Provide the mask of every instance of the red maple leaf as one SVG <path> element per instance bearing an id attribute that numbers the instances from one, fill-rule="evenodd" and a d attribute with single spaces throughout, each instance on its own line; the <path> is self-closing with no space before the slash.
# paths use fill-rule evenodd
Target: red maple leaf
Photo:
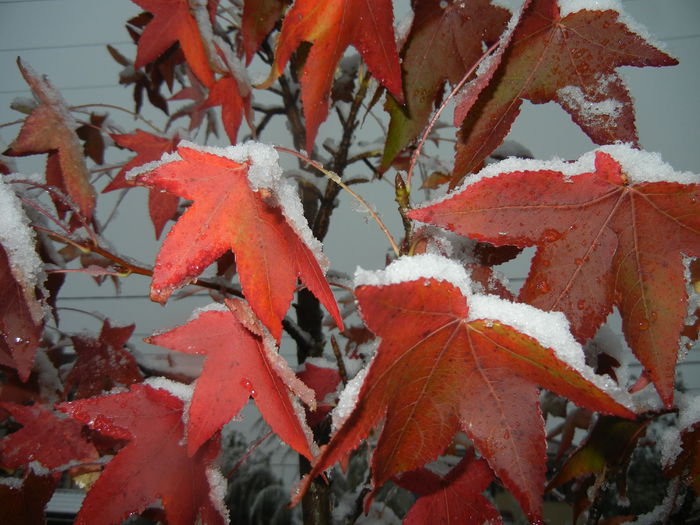
<path id="1" fill-rule="evenodd" d="M 388 99 L 387 108 L 391 116 L 381 167 L 387 168 L 398 153 L 410 142 L 417 137 L 428 121 L 436 98 L 446 81 L 455 86 L 483 54 L 482 42 L 492 43 L 498 40 L 510 17 L 510 13 L 505 9 L 492 5 L 490 0 L 467 1 L 455 0 L 448 2 L 437 0 L 420 0 L 414 4 L 414 22 L 406 44 L 402 51 L 403 82 L 406 99 L 406 107 L 401 107 L 392 99 Z"/>
<path id="2" fill-rule="evenodd" d="M 210 499 L 210 484 L 207 471 L 219 452 L 219 439 L 212 439 L 204 445 L 191 458 L 187 453 L 185 441 L 185 428 L 182 420 L 184 402 L 163 389 L 137 383 L 127 392 L 59 404 L 57 408 L 84 424 L 106 436 L 130 441 L 107 465 L 84 501 L 76 520 L 77 524 L 104 524 L 119 523 L 133 513 L 139 513 L 158 498 L 162 500 L 168 522 L 174 525 L 191 525 L 200 514 L 204 523 L 225 523 L 217 508 L 217 503 Z"/>
<path id="3" fill-rule="evenodd" d="M 410 217 L 441 226 L 460 234 L 499 245 L 538 246 L 529 275 L 520 293 L 520 299 L 546 311 L 563 311 L 570 321 L 573 334 L 582 342 L 591 338 L 616 305 L 623 320 L 623 331 L 629 345 L 650 375 L 663 401 L 670 407 L 673 400 L 675 367 L 687 306 L 683 256 L 697 257 L 700 253 L 700 185 L 671 182 L 630 182 L 636 171 L 668 173 L 670 168 L 650 155 L 623 146 L 604 148 L 622 159 L 632 158 L 626 170 L 609 154 L 599 151 L 595 155 L 595 168 L 589 172 L 580 164 L 567 167 L 567 174 L 551 169 L 544 163 L 539 171 L 513 171 L 477 181 L 443 202 L 412 211 Z M 498 164 L 487 170 L 498 173 Z M 579 175 L 568 177 L 580 167 Z"/>
<path id="4" fill-rule="evenodd" d="M 476 459 L 473 450 L 469 450 L 461 460 L 444 478 L 425 468 L 405 473 L 392 479 L 396 484 L 418 495 L 418 499 L 410 509 L 403 522 L 404 525 L 419 525 L 427 523 L 437 524 L 448 524 L 457 517 L 465 523 L 501 523 L 499 512 L 482 493 L 494 478 L 493 473 L 484 459 Z"/>
<path id="5" fill-rule="evenodd" d="M 59 480 L 60 476 L 38 476 L 30 470 L 22 481 L 21 487 L 0 482 L 0 514 L 3 518 L 3 525 L 17 525 L 40 524 L 46 523 L 46 518 L 44 510 L 52 495 Z"/>
<path id="6" fill-rule="evenodd" d="M 248 179 L 249 170 L 264 177 L 277 169 L 276 152 L 267 146 L 257 145 L 261 165 L 248 158 L 251 150 L 244 146 L 227 149 L 212 149 L 205 152 L 181 143 L 178 149 L 179 157 L 137 177 L 136 182 L 177 194 L 193 202 L 166 237 L 157 258 L 151 286 L 151 299 L 164 303 L 174 290 L 190 282 L 220 256 L 230 249 L 234 252 L 242 289 L 253 310 L 278 341 L 281 336 L 281 321 L 289 307 L 298 277 L 331 313 L 338 326 L 342 326 L 342 320 L 331 291 L 314 254 L 298 232 L 304 230 L 313 243 L 307 224 L 291 223 L 271 190 L 264 188 L 254 191 Z"/>
<path id="7" fill-rule="evenodd" d="M 17 137 L 4 154 L 12 156 L 19 156 L 48 153 L 47 182 L 56 186 L 71 199 L 84 218 L 91 220 L 95 204 L 95 193 L 90 183 L 89 176 L 76 130 L 78 126 L 70 114 L 66 105 L 61 96 L 45 77 L 41 76 L 18 59 L 17 63 L 22 75 L 32 91 L 39 104 L 26 119 Z M 66 205 L 62 202 L 54 199 L 58 207 Z"/>
<path id="8" fill-rule="evenodd" d="M 308 402 L 313 402 L 313 393 L 295 377 L 294 373 L 278 353 L 270 337 L 250 331 L 237 316 L 227 309 L 201 311 L 196 317 L 184 325 L 145 339 L 149 343 L 184 353 L 206 356 L 201 375 L 197 380 L 190 408 L 187 429 L 189 454 L 194 454 L 202 444 L 238 413 L 252 396 L 264 418 L 275 433 L 299 453 L 311 458 L 309 438 L 300 419 L 303 415 L 301 408 L 291 397 L 292 391 L 304 393 Z"/>
<path id="9" fill-rule="evenodd" d="M 308 361 L 304 363 L 304 369 L 297 374 L 300 379 L 314 391 L 316 399 L 318 403 L 315 411 L 307 411 L 307 419 L 309 426 L 313 428 L 320 424 L 332 409 L 334 404 L 324 402 L 327 396 L 335 393 L 340 382 L 341 377 L 337 369 L 317 365 Z"/>
<path id="10" fill-rule="evenodd" d="M 243 10 L 241 28 L 243 43 L 246 55 L 246 63 L 249 64 L 265 38 L 272 30 L 282 15 L 285 8 L 290 2 L 290 0 L 245 0 Z"/>
<path id="11" fill-rule="evenodd" d="M 31 406 L 24 406 L 11 403 L 1 403 L 2 408 L 8 411 L 15 420 L 22 425 L 21 429 L 5 437 L 0 443 L 0 464 L 6 468 L 18 468 L 36 460 L 43 468 L 52 470 L 75 461 L 84 462 L 92 462 L 99 457 L 95 447 L 82 436 L 83 425 L 62 415 L 61 419 L 52 411 L 39 404 Z"/>
<path id="12" fill-rule="evenodd" d="M 163 154 L 174 151 L 179 140 L 176 134 L 171 140 L 138 129 L 129 134 L 114 134 L 110 135 L 117 145 L 128 149 L 137 153 L 117 174 L 113 180 L 104 188 L 103 192 L 132 187 L 134 184 L 125 177 L 126 173 L 131 169 L 149 162 L 159 160 Z M 148 203 L 150 216 L 155 230 L 156 238 L 159 238 L 165 225 L 177 212 L 179 201 L 177 196 L 156 190 L 150 190 Z"/>
<path id="13" fill-rule="evenodd" d="M 99 395 L 118 386 L 126 386 L 143 380 L 133 355 L 123 348 L 134 331 L 135 325 L 120 327 L 111 327 L 109 320 L 105 320 L 100 335 L 97 339 L 84 336 L 75 336 L 71 338 L 77 357 L 64 382 L 66 396 L 75 389 L 75 398 L 84 398 Z"/>
<path id="14" fill-rule="evenodd" d="M 211 86 L 209 95 L 204 104 L 204 108 L 221 106 L 221 119 L 225 130 L 232 144 L 236 144 L 238 132 L 244 113 L 246 113 L 250 107 L 250 95 L 244 98 L 240 95 L 238 83 L 237 79 L 231 75 L 225 75 L 220 78 Z"/>
<path id="15" fill-rule="evenodd" d="M 139 38 L 137 55 L 134 67 L 138 69 L 155 60 L 167 50 L 174 42 L 179 42 L 189 66 L 205 86 L 211 86 L 214 81 L 214 76 L 209 64 L 206 48 L 197 22 L 191 12 L 189 0 L 131 0 L 143 9 L 153 14 L 154 18 L 150 21 Z"/>
<path id="16" fill-rule="evenodd" d="M 502 142 L 519 112 L 523 99 L 538 104 L 554 101 L 559 103 L 595 144 L 609 144 L 620 141 L 637 144 L 637 137 L 632 100 L 616 69 L 621 66 L 661 66 L 676 65 L 677 61 L 647 42 L 645 38 L 632 31 L 615 10 L 579 10 L 562 17 L 556 0 L 534 0 L 524 14 L 494 78 L 483 92 L 462 125 L 455 161 L 455 182 L 466 174 L 477 170 L 488 155 Z"/>
<path id="17" fill-rule="evenodd" d="M 360 52 L 370 71 L 392 94 L 399 102 L 403 102 L 400 66 L 393 31 L 393 13 L 391 0 L 341 0 L 330 2 L 319 2 L 315 0 L 297 0 L 285 16 L 277 44 L 275 61 L 269 76 L 261 87 L 267 87 L 281 74 L 292 54 L 303 40 L 313 43 L 306 59 L 301 80 L 303 109 L 306 123 L 306 150 L 312 151 L 318 128 L 327 117 L 331 87 L 337 65 L 347 47 L 351 44 Z"/>
<path id="18" fill-rule="evenodd" d="M 397 473 L 412 470 L 436 458 L 448 446 L 456 430 L 464 431 L 508 489 L 512 492 L 531 519 L 540 519 L 545 475 L 545 434 L 539 403 L 538 384 L 597 411 L 629 417 L 635 416 L 558 356 L 562 349 L 550 348 L 503 322 L 471 313 L 467 299 L 453 283 L 420 276 L 414 280 L 383 285 L 362 285 L 354 290 L 362 316 L 370 329 L 382 339 L 360 389 L 356 404 L 315 463 L 306 483 L 341 459 L 385 419 L 372 459 L 372 477 L 375 490 Z M 385 275 L 376 271 L 368 281 L 391 282 L 396 277 L 434 264 L 436 256 L 417 256 L 396 261 Z M 511 302 L 487 296 L 498 303 L 498 311 L 513 307 Z M 523 304 L 525 316 L 546 315 Z M 441 275 L 454 271 L 440 257 Z M 555 331 L 549 319 L 544 330 Z M 575 349 L 583 356 L 582 349 L 572 341 Z M 345 406 L 342 394 L 339 406 Z"/>
<path id="19" fill-rule="evenodd" d="M 0 302 L 0 364 L 11 367 L 16 369 L 20 378 L 24 381 L 28 380 L 33 364 L 35 354 L 40 342 L 43 324 L 40 317 L 37 313 L 41 312 L 41 305 L 36 299 L 33 287 L 25 280 L 18 280 L 13 271 L 13 267 L 4 247 L 0 245 Z"/>

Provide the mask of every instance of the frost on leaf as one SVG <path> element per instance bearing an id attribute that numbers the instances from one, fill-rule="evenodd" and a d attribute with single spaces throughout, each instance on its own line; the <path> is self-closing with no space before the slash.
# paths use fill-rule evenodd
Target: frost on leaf
<path id="1" fill-rule="evenodd" d="M 686 291 L 684 258 L 700 256 L 700 179 L 695 174 L 675 172 L 657 156 L 625 146 L 606 146 L 572 164 L 509 160 L 488 167 L 470 183 L 444 200 L 410 212 L 412 218 L 446 228 L 459 234 L 498 245 L 538 246 L 530 272 L 520 292 L 520 299 L 542 310 L 564 312 L 577 339 L 582 342 L 591 339 L 615 306 L 623 319 L 623 331 L 628 344 L 647 371 L 666 406 L 672 405 L 676 360 L 687 313 L 688 295 Z"/>
<path id="2" fill-rule="evenodd" d="M 22 425 L 21 429 L 5 437 L 0 443 L 0 463 L 4 468 L 15 469 L 36 462 L 44 469 L 54 470 L 74 462 L 93 462 L 98 456 L 96 448 L 81 435 L 82 425 L 72 419 L 57 414 L 41 405 L 25 406 L 3 402 L 0 406 L 9 413 L 16 422 Z"/>
<path id="3" fill-rule="evenodd" d="M 459 265 L 441 257 L 425 255 L 400 259 L 381 272 L 361 272 L 357 277 L 355 291 L 361 314 L 367 326 L 382 339 L 363 382 L 355 407 L 318 458 L 306 483 L 341 459 L 384 420 L 383 428 L 372 458 L 372 478 L 375 489 L 398 473 L 414 469 L 436 458 L 449 443 L 457 430 L 464 431 L 504 484 L 515 496 L 531 520 L 541 517 L 541 500 L 545 471 L 545 440 L 537 384 L 567 397 L 578 404 L 600 412 L 630 417 L 634 415 L 565 360 L 553 346 L 560 344 L 550 336 L 546 345 L 528 333 L 544 333 L 531 318 L 538 316 L 549 321 L 550 331 L 559 332 L 551 321 L 551 315 L 531 309 L 524 312 L 523 319 L 501 321 L 497 314 L 485 317 L 469 308 L 480 299 L 471 293 L 469 279 Z M 574 345 L 582 356 L 581 347 L 564 336 L 563 346 Z M 509 302 L 495 297 L 507 311 Z M 523 328 L 513 328 L 516 320 Z"/>
<path id="4" fill-rule="evenodd" d="M 13 156 L 22 156 L 43 153 L 48 153 L 46 181 L 64 192 L 71 200 L 85 219 L 91 220 L 95 204 L 95 194 L 89 180 L 89 175 L 78 136 L 76 132 L 78 125 L 69 112 L 66 103 L 58 92 L 45 77 L 40 75 L 18 59 L 18 65 L 23 76 L 39 103 L 24 122 L 19 134 L 5 154 Z M 69 209 L 64 201 L 52 196 L 60 214 Z"/>
<path id="5" fill-rule="evenodd" d="M 42 285 L 45 278 L 41 261 L 34 248 L 36 243 L 33 231 L 29 228 L 28 219 L 23 210 L 19 199 L 9 185 L 0 180 L 0 298 L 0 363 L 17 369 L 20 378 L 24 381 L 28 379 L 40 340 L 44 317 L 44 306 L 37 296 L 37 287 Z"/>
<path id="6" fill-rule="evenodd" d="M 188 410 L 187 432 L 189 453 L 194 454 L 202 444 L 227 423 L 244 407 L 250 397 L 254 399 L 263 417 L 275 433 L 299 453 L 311 458 L 312 439 L 304 421 L 299 419 L 299 413 L 303 414 L 293 394 L 298 393 L 311 405 L 314 399 L 313 394 L 294 374 L 282 357 L 278 353 L 269 335 L 254 334 L 230 311 L 216 308 L 201 311 L 186 324 L 168 331 L 147 338 L 147 342 L 180 352 L 206 356 L 201 376 L 196 381 L 194 394 Z"/>
<path id="7" fill-rule="evenodd" d="M 323 273 L 325 258 L 303 217 L 301 202 L 293 187 L 282 178 L 276 151 L 268 146 L 253 143 L 226 148 L 200 147 L 182 142 L 175 154 L 167 156 L 162 162 L 148 164 L 129 173 L 138 183 L 172 193 L 193 201 L 166 237 L 157 258 L 151 286 L 151 299 L 164 303 L 174 290 L 191 282 L 209 265 L 230 249 L 234 252 L 242 289 L 253 310 L 278 341 L 281 336 L 281 321 L 289 306 L 299 278 L 330 312 L 339 327 L 343 325 L 335 300 Z"/>
<path id="8" fill-rule="evenodd" d="M 183 418 L 184 402 L 162 389 L 155 389 L 147 385 L 132 385 L 131 391 L 60 404 L 58 409 L 103 435 L 130 441 L 107 465 L 86 498 L 76 519 L 78 525 L 107 525 L 120 522 L 133 513 L 138 513 L 160 497 L 168 522 L 174 525 L 189 525 L 196 522 L 199 515 L 203 523 L 222 524 L 226 521 L 210 498 L 210 485 L 207 470 L 218 455 L 219 449 L 218 435 L 205 443 L 191 457 L 187 452 Z"/>
<path id="9" fill-rule="evenodd" d="M 627 19 L 614 10 L 578 10 L 565 15 L 561 14 L 556 0 L 533 0 L 515 31 L 512 41 L 492 82 L 481 94 L 476 104 L 463 122 L 457 147 L 453 185 L 467 173 L 476 171 L 489 154 L 500 144 L 518 115 L 523 99 L 538 104 L 554 101 L 560 104 L 595 144 L 608 144 L 619 142 L 638 142 L 632 100 L 616 69 L 621 66 L 661 66 L 676 65 L 677 61 L 655 47 L 628 26 Z"/>

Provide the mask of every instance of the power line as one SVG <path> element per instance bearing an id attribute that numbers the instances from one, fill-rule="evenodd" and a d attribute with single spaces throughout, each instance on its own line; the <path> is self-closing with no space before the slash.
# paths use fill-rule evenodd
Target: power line
<path id="1" fill-rule="evenodd" d="M 110 45 L 114 46 L 119 45 L 129 45 L 134 43 L 131 41 L 119 41 L 117 42 L 106 42 L 88 43 L 76 44 L 54 45 L 48 45 L 19 48 L 14 48 L 0 49 L 0 53 L 5 52 L 17 52 L 41 50 L 47 50 L 70 49 L 76 48 L 99 47 Z M 5 3 L 0 0 L 0 4 Z"/>

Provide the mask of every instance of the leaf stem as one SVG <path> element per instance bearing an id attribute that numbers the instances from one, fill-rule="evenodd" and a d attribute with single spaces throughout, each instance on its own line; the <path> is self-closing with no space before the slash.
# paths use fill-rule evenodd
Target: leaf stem
<path id="1" fill-rule="evenodd" d="M 278 151 L 294 155 L 315 168 L 321 172 L 332 181 L 345 190 L 365 208 L 378 225 L 389 241 L 396 256 L 400 257 L 400 251 L 395 241 L 386 226 L 376 213 L 363 198 L 346 185 L 337 174 L 325 168 L 315 161 L 296 151 L 280 146 L 274 146 Z"/>
<path id="2" fill-rule="evenodd" d="M 484 53 L 472 66 L 452 90 L 442 103 L 432 118 L 429 124 L 426 128 L 416 148 L 412 153 L 406 183 L 406 185 L 410 188 L 412 176 L 417 159 L 426 141 L 428 136 L 436 124 L 447 105 L 461 89 L 470 77 L 476 70 L 501 44 L 500 40 L 489 47 Z"/>

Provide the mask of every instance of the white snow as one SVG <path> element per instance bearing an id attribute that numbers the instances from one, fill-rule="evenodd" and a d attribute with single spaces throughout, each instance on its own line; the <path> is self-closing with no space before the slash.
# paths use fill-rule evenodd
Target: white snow
<path id="1" fill-rule="evenodd" d="M 283 179 L 283 171 L 279 163 L 279 154 L 272 146 L 253 141 L 225 147 L 199 145 L 183 140 L 178 144 L 178 148 L 186 148 L 226 158 L 240 164 L 249 163 L 248 174 L 248 180 L 251 188 L 255 191 L 266 189 L 271 191 L 275 200 L 274 204 L 280 207 L 288 223 L 310 249 L 324 272 L 329 268 L 329 262 L 322 251 L 322 243 L 314 237 L 303 214 L 303 207 L 296 188 L 287 179 Z M 158 162 L 157 160 L 132 169 L 126 175 L 126 179 L 132 179 L 143 173 L 151 171 L 169 162 L 183 160 L 178 153 L 165 153 Z"/>
<path id="2" fill-rule="evenodd" d="M 391 263 L 385 270 L 375 271 L 366 271 L 358 268 L 355 275 L 355 286 L 366 285 L 382 286 L 426 278 L 449 282 L 456 286 L 467 299 L 469 310 L 468 320 L 487 320 L 499 322 L 512 327 L 520 332 L 537 340 L 542 346 L 552 349 L 557 357 L 577 371 L 586 379 L 608 393 L 618 402 L 629 408 L 633 406 L 631 397 L 608 376 L 599 376 L 586 364 L 583 349 L 571 334 L 568 321 L 562 312 L 545 312 L 524 303 L 514 303 L 496 296 L 475 293 L 473 284 L 465 269 L 453 260 L 438 255 L 424 254 L 411 257 L 402 257 Z"/>
<path id="3" fill-rule="evenodd" d="M 287 387 L 292 392 L 312 410 L 316 410 L 316 405 L 315 392 L 299 379 L 286 360 L 280 354 L 277 350 L 275 341 L 270 335 L 266 333 L 263 339 L 263 346 L 266 358 L 275 372 L 284 382 Z"/>
<path id="4" fill-rule="evenodd" d="M 627 26 L 629 30 L 648 42 L 652 46 L 664 51 L 666 46 L 662 43 L 657 41 L 651 34 L 648 29 L 631 17 L 624 9 L 620 0 L 558 0 L 561 19 L 573 13 L 584 9 L 594 11 L 614 10 L 618 12 L 617 21 Z"/>
<path id="5" fill-rule="evenodd" d="M 229 312 L 229 308 L 225 304 L 216 302 L 213 302 L 206 305 L 199 307 L 195 308 L 192 312 L 189 318 L 185 324 L 193 321 L 199 318 L 200 315 L 206 312 L 213 311 L 218 311 Z"/>
<path id="6" fill-rule="evenodd" d="M 186 405 L 191 401 L 194 390 L 194 384 L 189 385 L 187 384 L 177 382 L 164 377 L 148 377 L 143 383 L 155 389 L 159 389 L 164 390 L 181 400 Z"/>
<path id="7" fill-rule="evenodd" d="M 563 104 L 582 117 L 584 124 L 591 126 L 603 126 L 610 120 L 618 119 L 623 108 L 623 102 L 613 99 L 608 99 L 601 101 L 595 101 L 588 98 L 581 88 L 577 86 L 567 86 L 557 91 L 557 96 Z"/>
<path id="8" fill-rule="evenodd" d="M 367 366 L 360 370 L 355 377 L 348 382 L 339 397 L 338 402 L 331 414 L 332 422 L 332 428 L 333 432 L 340 428 L 347 419 L 353 410 L 355 406 L 366 375 L 372 362 L 370 362 Z"/>
<path id="9" fill-rule="evenodd" d="M 453 260 L 434 254 L 422 254 L 410 257 L 401 257 L 390 264 L 386 269 L 378 271 L 367 271 L 357 266 L 354 283 L 355 287 L 366 285 L 382 286 L 416 280 L 420 278 L 431 278 L 436 280 L 449 282 L 459 288 L 465 296 L 470 295 L 472 282 L 463 267 Z"/>
<path id="10" fill-rule="evenodd" d="M 575 161 L 566 161 L 556 158 L 549 160 L 510 158 L 488 165 L 476 174 L 468 177 L 463 184 L 452 192 L 446 195 L 425 203 L 416 208 L 428 207 L 451 198 L 465 190 L 466 188 L 487 178 L 495 177 L 505 173 L 529 171 L 549 170 L 561 172 L 569 180 L 573 180 L 577 175 L 593 172 L 595 168 L 595 160 L 596 152 L 603 152 L 613 157 L 621 166 L 624 173 L 631 184 L 637 184 L 659 182 L 674 182 L 682 184 L 700 184 L 700 175 L 690 172 L 677 172 L 668 164 L 664 162 L 659 153 L 638 150 L 627 144 L 616 144 L 602 146 L 584 154 Z"/>
<path id="11" fill-rule="evenodd" d="M 23 292 L 33 320 L 38 325 L 44 317 L 44 310 L 41 304 L 37 301 L 34 290 L 37 285 L 43 284 L 45 277 L 43 270 L 42 262 L 34 249 L 36 240 L 34 232 L 29 226 L 29 220 L 24 212 L 20 201 L 9 184 L 7 184 L 0 177 L 0 239 L 0 243 L 6 252 L 14 279 L 22 286 Z"/>
<path id="12" fill-rule="evenodd" d="M 206 476 L 210 486 L 209 497 L 212 504 L 222 517 L 225 523 L 230 523 L 230 517 L 229 510 L 224 501 L 227 493 L 227 480 L 218 468 L 210 465 L 206 470 Z"/>

